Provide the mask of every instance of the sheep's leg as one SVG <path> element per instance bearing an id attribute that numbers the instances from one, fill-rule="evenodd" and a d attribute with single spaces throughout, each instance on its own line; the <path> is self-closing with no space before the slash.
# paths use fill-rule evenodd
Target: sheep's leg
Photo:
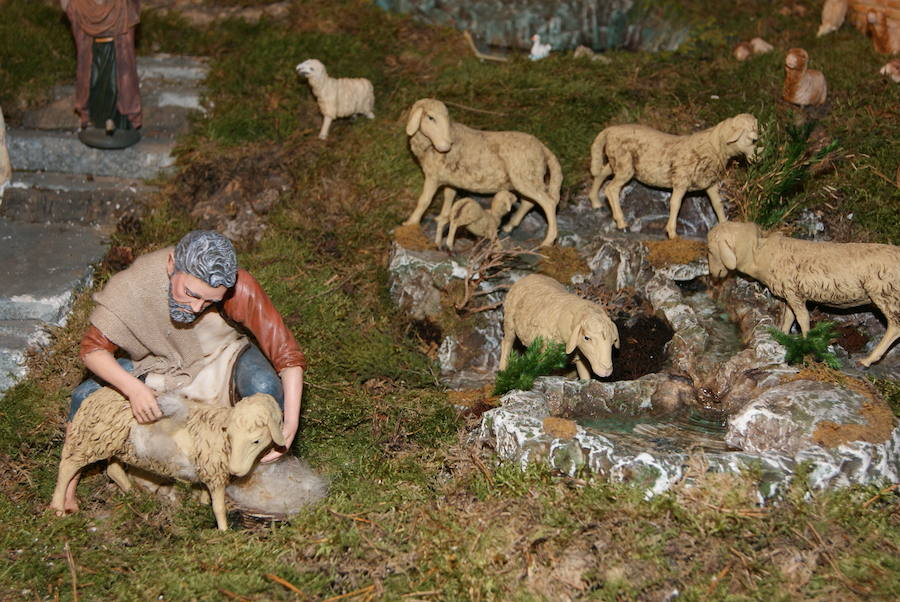
<path id="1" fill-rule="evenodd" d="M 421 219 L 431 202 L 439 186 L 437 181 L 426 176 L 425 181 L 423 185 L 423 189 L 416 206 L 413 212 L 403 225 L 410 225 L 419 224 Z"/>
<path id="2" fill-rule="evenodd" d="M 327 139 L 331 123 L 333 119 L 328 116 L 323 116 L 323 121 L 321 129 L 318 137 L 323 140 Z"/>
<path id="3" fill-rule="evenodd" d="M 579 353 L 577 348 L 574 355 L 574 362 L 579 379 L 584 380 L 590 380 L 590 372 L 586 366 Z"/>
<path id="4" fill-rule="evenodd" d="M 782 316 L 781 324 L 780 328 L 782 332 L 786 333 L 790 333 L 791 328 L 795 320 L 795 316 L 789 304 L 785 303 Z"/>
<path id="5" fill-rule="evenodd" d="M 608 163 L 603 168 L 600 174 L 593 179 L 592 187 L 589 192 L 589 198 L 591 202 L 592 208 L 597 209 L 601 207 L 601 204 L 599 200 L 599 194 L 600 188 L 605 180 L 612 174 L 612 170 Z"/>
<path id="6" fill-rule="evenodd" d="M 618 229 L 626 229 L 628 225 L 624 218 L 620 203 L 620 195 L 622 187 L 633 177 L 633 171 L 629 166 L 622 165 L 623 169 L 614 175 L 613 178 L 607 185 L 604 193 L 611 210 L 613 219 Z"/>
<path id="7" fill-rule="evenodd" d="M 504 329 L 504 335 L 501 344 L 501 351 L 499 365 L 499 370 L 503 370 L 507 368 L 508 359 L 516 337 L 514 329 L 511 324 L 508 325 L 506 320 L 504 320 L 503 331 Z"/>
<path id="8" fill-rule="evenodd" d="M 510 232 L 521 223 L 525 216 L 533 207 L 534 203 L 523 198 L 522 198 L 519 206 L 514 214 L 503 228 L 503 232 Z"/>
<path id="9" fill-rule="evenodd" d="M 451 221 L 450 224 L 448 234 L 446 241 L 446 245 L 448 250 L 452 251 L 453 249 L 455 239 L 455 235 L 458 225 L 456 221 Z"/>
<path id="10" fill-rule="evenodd" d="M 900 326 L 889 321 L 886 332 L 879 343 L 865 359 L 860 361 L 861 366 L 868 367 L 873 363 L 879 361 L 884 355 L 895 341 L 900 337 Z"/>
<path id="11" fill-rule="evenodd" d="M 714 184 L 705 190 L 710 200 L 719 223 L 727 221 L 724 211 L 722 199 L 719 193 L 719 188 L 718 184 Z"/>
<path id="12" fill-rule="evenodd" d="M 800 327 L 802 335 L 806 336 L 810 327 L 810 322 L 809 313 L 806 307 L 806 303 L 804 300 L 796 298 L 785 299 L 791 311 L 793 312 Z"/>
<path id="13" fill-rule="evenodd" d="M 121 462 L 115 459 L 111 459 L 107 466 L 106 474 L 123 492 L 127 492 L 131 490 L 132 484 Z"/>
<path id="14" fill-rule="evenodd" d="M 226 506 L 225 501 L 225 490 L 224 486 L 219 486 L 217 487 L 209 488 L 209 490 L 212 502 L 212 508 L 216 519 L 218 530 L 228 530 Z"/>
<path id="15" fill-rule="evenodd" d="M 68 460 L 61 460 L 59 468 L 57 480 L 51 502 L 50 508 L 56 511 L 57 516 L 62 516 L 69 513 L 77 512 L 79 508 L 75 494 L 75 486 L 77 485 L 79 472 L 83 466 Z M 69 490 L 71 485 L 71 496 Z"/>
<path id="16" fill-rule="evenodd" d="M 678 187 L 673 189 L 672 195 L 670 201 L 670 212 L 666 227 L 667 234 L 670 239 L 674 239 L 678 237 L 677 232 L 677 220 L 681 207 L 683 198 L 686 192 L 686 189 Z"/>
<path id="17" fill-rule="evenodd" d="M 450 220 L 450 216 L 452 205 L 456 195 L 456 190 L 448 186 L 444 187 L 443 195 L 444 199 L 441 211 L 436 222 L 436 227 L 435 244 L 440 247 L 443 231 L 446 225 Z"/>

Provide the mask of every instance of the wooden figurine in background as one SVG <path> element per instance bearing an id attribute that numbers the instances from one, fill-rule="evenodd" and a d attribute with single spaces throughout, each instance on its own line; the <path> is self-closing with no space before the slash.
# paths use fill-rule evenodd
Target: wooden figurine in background
<path id="1" fill-rule="evenodd" d="M 826 101 L 827 89 L 825 77 L 821 71 L 807 68 L 809 56 L 805 50 L 800 48 L 793 48 L 788 51 L 785 61 L 785 77 L 782 94 L 782 98 L 787 102 L 801 106 L 821 105 Z"/>

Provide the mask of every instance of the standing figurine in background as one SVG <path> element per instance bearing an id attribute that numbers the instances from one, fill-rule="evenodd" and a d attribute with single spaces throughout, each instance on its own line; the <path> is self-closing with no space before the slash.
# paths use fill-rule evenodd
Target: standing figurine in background
<path id="1" fill-rule="evenodd" d="M 135 31 L 140 19 L 140 0 L 59 0 L 69 19 L 77 53 L 75 105 L 80 121 L 79 139 L 88 146 L 107 149 L 125 148 L 139 142 L 142 113 L 135 53 Z"/>
<path id="2" fill-rule="evenodd" d="M 825 76 L 820 70 L 808 69 L 809 55 L 803 48 L 793 48 L 788 51 L 785 61 L 785 76 L 782 95 L 784 101 L 801 106 L 811 106 L 824 104 L 827 96 L 827 88 Z"/>

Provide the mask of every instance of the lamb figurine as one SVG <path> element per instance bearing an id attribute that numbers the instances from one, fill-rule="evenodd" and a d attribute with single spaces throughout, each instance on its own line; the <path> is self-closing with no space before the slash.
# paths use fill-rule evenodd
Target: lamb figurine
<path id="1" fill-rule="evenodd" d="M 537 203 L 544 211 L 548 224 L 547 233 L 541 245 L 551 245 L 557 237 L 556 209 L 559 202 L 562 177 L 560 165 L 555 155 L 535 137 L 525 133 L 512 131 L 486 131 L 476 130 L 450 120 L 447 108 L 440 100 L 427 98 L 416 101 L 411 107 L 406 128 L 411 150 L 419 162 L 425 177 L 424 185 L 415 209 L 403 225 L 418 224 L 439 188 L 444 187 L 444 201 L 437 223 L 436 242 L 439 246 L 443 230 L 450 218 L 450 210 L 457 188 L 481 194 L 493 194 L 503 190 L 516 191 L 522 198 L 518 210 L 504 227 L 504 232 L 509 232 L 521 222 L 527 212 Z"/>
<path id="2" fill-rule="evenodd" d="M 804 335 L 808 332 L 810 319 L 805 302 L 810 301 L 839 308 L 848 308 L 873 303 L 887 319 L 887 329 L 881 340 L 861 363 L 865 368 L 881 359 L 890 347 L 900 336 L 900 247 L 881 244 L 816 242 L 794 239 L 775 233 L 765 235 L 755 223 L 731 222 L 715 226 L 708 234 L 708 255 L 710 275 L 723 278 L 729 270 L 737 270 L 761 282 L 776 296 L 786 301 L 781 327 L 782 332 L 788 333 L 796 318 Z"/>
<path id="3" fill-rule="evenodd" d="M 504 190 L 497 193 L 492 201 L 490 210 L 486 210 L 476 201 L 469 197 L 458 200 L 452 205 L 449 226 L 449 230 L 446 242 L 448 249 L 452 250 L 454 243 L 456 230 L 460 226 L 464 226 L 473 234 L 493 240 L 497 239 L 499 226 L 502 219 L 510 210 L 517 197 L 512 193 Z"/>
<path id="4" fill-rule="evenodd" d="M 531 274 L 519 280 L 512 285 L 504 302 L 503 336 L 499 369 L 505 369 L 515 338 L 519 339 L 527 346 L 540 336 L 546 342 L 563 343 L 567 354 L 575 353 L 574 362 L 580 379 L 590 379 L 590 374 L 581 357 L 586 359 L 591 369 L 600 377 L 608 377 L 612 372 L 612 346 L 619 347 L 619 337 L 617 328 L 601 306 L 566 291 L 564 286 L 550 277 L 538 274 Z"/>
<path id="5" fill-rule="evenodd" d="M 690 190 L 706 190 L 719 222 L 727 221 L 719 191 L 719 181 L 730 158 L 742 155 L 753 161 L 757 153 L 758 127 L 757 119 L 749 114 L 740 114 L 723 121 L 711 128 L 686 136 L 671 135 L 637 124 L 618 125 L 606 128 L 597 135 L 591 147 L 591 172 L 594 178 L 589 197 L 594 208 L 600 208 L 599 191 L 602 184 L 611 174 L 613 178 L 604 190 L 617 227 L 624 230 L 627 226 L 619 200 L 621 189 L 633 177 L 647 185 L 672 189 L 669 217 L 665 228 L 669 238 L 677 238 L 676 225 L 683 197 Z"/>
<path id="6" fill-rule="evenodd" d="M 337 118 L 348 117 L 361 113 L 370 119 L 374 119 L 374 91 L 372 83 L 366 78 L 330 78 L 323 64 L 315 59 L 309 59 L 297 65 L 296 69 L 298 73 L 306 77 L 315 96 L 320 110 L 323 116 L 323 121 L 319 136 L 323 140 L 327 138 L 332 121 Z"/>
<path id="7" fill-rule="evenodd" d="M 821 105 L 825 102 L 827 95 L 827 87 L 824 75 L 821 71 L 806 68 L 810 57 L 805 50 L 800 48 L 793 48 L 788 51 L 785 60 L 785 77 L 782 94 L 782 98 L 787 102 L 801 106 Z"/>
<path id="8" fill-rule="evenodd" d="M 222 407 L 188 401 L 176 395 L 166 394 L 158 396 L 157 400 L 165 417 L 151 424 L 141 425 L 134 420 L 128 401 L 113 388 L 101 388 L 87 399 L 76 414 L 62 451 L 57 480 L 50 507 L 60 515 L 65 514 L 64 497 L 69 483 L 85 466 L 100 460 L 115 459 L 159 474 L 206 485 L 211 497 L 213 510 L 219 530 L 227 530 L 225 490 L 231 475 L 244 476 L 252 469 L 257 458 L 270 444 L 283 445 L 281 410 L 271 395 L 257 394 L 243 399 L 234 407 Z M 119 462 L 109 462 L 108 475 L 125 491 L 130 490 L 131 484 Z"/>
<path id="9" fill-rule="evenodd" d="M 819 37 L 838 30 L 845 20 L 848 8 L 848 0 L 825 0 L 822 10 L 821 19 L 821 23 L 816 35 Z"/>

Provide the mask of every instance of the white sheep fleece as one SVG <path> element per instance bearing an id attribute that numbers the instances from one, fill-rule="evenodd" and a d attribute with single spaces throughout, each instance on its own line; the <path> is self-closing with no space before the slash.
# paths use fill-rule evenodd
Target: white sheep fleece
<path id="1" fill-rule="evenodd" d="M 370 119 L 374 119 L 374 89 L 372 83 L 366 78 L 333 78 L 329 76 L 324 65 L 316 59 L 309 59 L 297 65 L 296 70 L 307 78 L 323 117 L 323 123 L 318 137 L 323 140 L 327 138 L 332 120 L 337 118 L 350 117 L 356 114 L 362 114 Z"/>

